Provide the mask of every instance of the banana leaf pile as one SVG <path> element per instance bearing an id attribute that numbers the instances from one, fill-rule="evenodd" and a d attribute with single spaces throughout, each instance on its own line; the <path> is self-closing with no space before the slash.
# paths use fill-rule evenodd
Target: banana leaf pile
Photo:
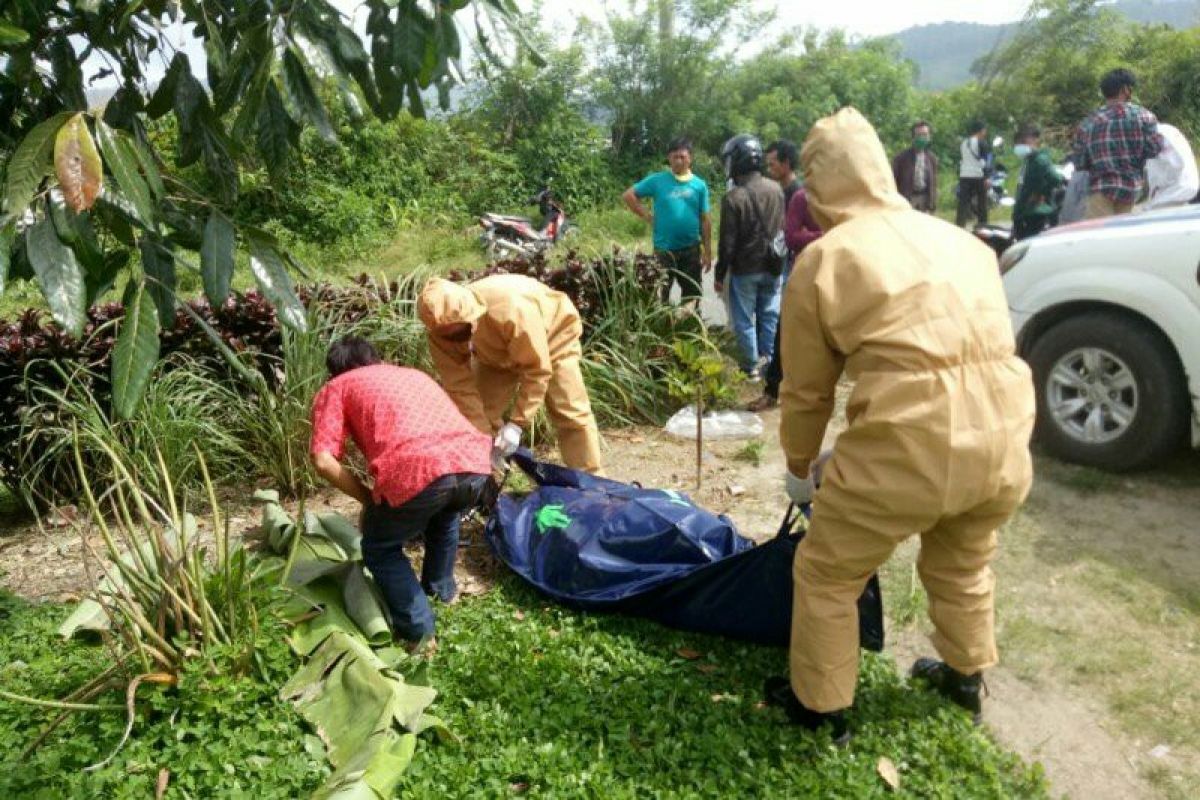
<path id="1" fill-rule="evenodd" d="M 281 572 L 293 594 L 282 610 L 285 618 L 295 622 L 287 642 L 304 663 L 280 690 L 280 697 L 292 703 L 323 741 L 333 774 L 314 796 L 314 800 L 388 800 L 414 755 L 417 736 L 428 730 L 445 742 L 456 739 L 441 720 L 427 712 L 438 694 L 428 683 L 424 661 L 417 665 L 405 651 L 391 645 L 390 627 L 384 605 L 372 580 L 362 571 L 360 531 L 342 515 L 305 513 L 300 527 L 279 504 L 277 492 L 263 491 L 254 495 L 262 504 L 261 538 L 271 563 L 260 563 L 264 574 Z M 102 597 L 122 590 L 118 572 L 98 587 L 98 597 L 83 600 L 58 630 L 67 639 L 85 632 L 97 633 L 113 629 Z M 196 542 L 196 520 L 186 513 L 183 522 L 190 541 Z M 175 532 L 167 529 L 162 533 L 175 543 Z M 238 554 L 246 559 L 246 551 L 238 547 Z"/>
<path id="2" fill-rule="evenodd" d="M 287 581 L 296 594 L 284 612 L 298 621 L 288 642 L 306 662 L 281 690 L 280 695 L 293 703 L 326 744 L 327 757 L 336 771 L 313 798 L 347 800 L 388 800 L 415 751 L 417 735 L 430 730 L 442 740 L 454 740 L 444 722 L 426 712 L 438 693 L 427 684 L 423 668 L 406 677 L 397 670 L 407 654 L 390 645 L 390 628 L 377 589 L 362 570 L 360 532 L 340 514 L 306 514 L 300 530 L 282 507 L 275 492 L 258 492 L 255 497 L 263 502 L 261 533 L 269 549 L 288 560 Z"/>

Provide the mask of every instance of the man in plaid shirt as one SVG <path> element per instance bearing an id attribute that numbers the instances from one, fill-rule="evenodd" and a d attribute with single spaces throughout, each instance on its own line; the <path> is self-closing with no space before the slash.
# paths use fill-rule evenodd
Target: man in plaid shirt
<path id="1" fill-rule="evenodd" d="M 1155 115 L 1130 101 L 1137 81 L 1129 70 L 1119 68 L 1109 71 L 1099 85 L 1107 103 L 1081 123 L 1075 140 L 1075 151 L 1080 160 L 1079 167 L 1090 171 L 1087 218 L 1097 218 L 1130 212 L 1141 190 L 1146 162 L 1160 154 L 1164 146 Z"/>

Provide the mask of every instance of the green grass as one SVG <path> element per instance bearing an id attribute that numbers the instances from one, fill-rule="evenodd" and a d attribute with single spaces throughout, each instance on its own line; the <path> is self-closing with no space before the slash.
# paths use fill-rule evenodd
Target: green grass
<path id="1" fill-rule="evenodd" d="M 732 456 L 734 460 L 745 462 L 757 467 L 761 466 L 765 446 L 765 442 L 761 439 L 754 439 L 749 441 L 741 448 L 735 452 Z"/>
<path id="2" fill-rule="evenodd" d="M 83 769 L 106 758 L 119 741 L 125 722 L 124 711 L 75 714 L 28 758 L 21 753 L 53 717 L 54 712 L 0 699 L 0 797 L 57 800 L 64 798 L 151 798 L 160 769 L 171 771 L 169 797 L 220 797 L 291 798 L 308 796 L 329 774 L 321 747 L 289 704 L 276 698 L 277 690 L 295 669 L 296 662 L 284 640 L 282 625 L 265 616 L 260 648 L 267 670 L 267 679 L 204 676 L 200 659 L 182 675 L 179 689 L 168 691 L 146 686 L 139 689 L 138 716 L 130 741 L 109 766 L 86 774 Z M 63 642 L 54 631 L 70 610 L 60 605 L 30 605 L 0 591 L 0 685 L 7 691 L 45 699 L 61 697 L 91 679 L 109 659 L 102 646 L 75 641 Z M 123 705 L 122 693 L 114 692 L 96 701 Z"/>
<path id="3" fill-rule="evenodd" d="M 857 707 L 852 715 L 853 741 L 847 749 L 832 748 L 827 735 L 809 736 L 784 723 L 781 712 L 760 707 L 762 679 L 785 669 L 785 651 L 672 631 L 648 622 L 621 617 L 578 613 L 554 606 L 511 578 L 488 596 L 441 611 L 438 653 L 430 676 L 443 695 L 436 709 L 464 739 L 458 748 L 423 741 L 401 788 L 409 796 L 495 797 L 521 793 L 542 797 L 881 797 L 890 793 L 874 771 L 879 758 L 887 756 L 901 769 L 901 794 L 913 797 L 1044 797 L 1040 768 L 1026 766 L 1001 750 L 960 713 L 926 693 L 908 688 L 885 657 L 865 658 Z"/>
<path id="4" fill-rule="evenodd" d="M 824 734 L 811 737 L 786 724 L 780 712 L 759 706 L 762 680 L 785 669 L 785 651 L 677 632 L 631 618 L 578 613 L 555 606 L 509 577 L 488 595 L 439 610 L 439 649 L 429 676 L 442 695 L 433 708 L 462 740 L 455 746 L 424 737 L 399 790 L 406 797 L 501 797 L 516 794 L 543 797 L 883 797 L 891 794 L 874 771 L 879 757 L 889 757 L 900 769 L 902 797 L 1044 797 L 1042 773 L 1001 750 L 962 714 L 929 694 L 908 688 L 885 657 L 865 658 L 850 747 L 835 749 Z M 184 789 L 192 797 L 297 797 L 312 791 L 326 775 L 321 751 L 295 712 L 275 698 L 276 689 L 295 666 L 278 626 L 268 622 L 263 643 L 270 681 L 187 676 L 177 693 L 145 689 L 134 737 L 110 766 L 89 775 L 80 769 L 103 758 L 119 738 L 123 713 L 77 715 L 28 759 L 18 754 L 48 718 L 46 712 L 0 699 L 0 797 L 149 797 L 159 769 L 170 769 L 172 790 Z M 61 696 L 95 672 L 98 646 L 57 640 L 53 630 L 67 610 L 57 605 L 34 606 L 0 594 L 0 681 L 7 690 L 45 698 Z"/>

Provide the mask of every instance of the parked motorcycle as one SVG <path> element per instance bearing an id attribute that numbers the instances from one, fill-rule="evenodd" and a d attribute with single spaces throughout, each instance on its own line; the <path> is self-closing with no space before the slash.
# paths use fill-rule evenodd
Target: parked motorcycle
<path id="1" fill-rule="evenodd" d="M 985 244 L 993 250 L 998 258 L 1015 242 L 1012 228 L 1008 225 L 990 224 L 975 227 L 973 233 Z M 1074 172 L 1074 165 L 1068 161 L 1057 168 L 1062 176 L 1062 185 L 1054 192 L 1051 201 L 1055 208 L 1062 209 L 1065 195 L 1065 187 Z M 998 203 L 1004 206 L 1015 206 L 1015 199 L 1001 191 Z M 1007 175 L 1000 169 L 995 173 L 994 181 L 1002 181 Z M 1057 215 L 1050 223 L 1051 227 L 1057 224 Z"/>
<path id="2" fill-rule="evenodd" d="M 563 238 L 578 233 L 578 227 L 568 219 L 562 207 L 549 187 L 543 187 L 527 204 L 539 206 L 541 221 L 537 228 L 529 217 L 497 214 L 486 212 L 478 219 L 481 227 L 480 242 L 489 258 L 530 257 L 547 249 Z"/>

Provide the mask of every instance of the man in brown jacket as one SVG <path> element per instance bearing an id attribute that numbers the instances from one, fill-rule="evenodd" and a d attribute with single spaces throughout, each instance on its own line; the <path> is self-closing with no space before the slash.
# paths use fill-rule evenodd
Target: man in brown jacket
<path id="1" fill-rule="evenodd" d="M 919 121 L 912 126 L 912 146 L 900 152 L 892 162 L 892 170 L 898 191 L 916 211 L 934 213 L 937 207 L 938 193 L 937 181 L 938 173 L 938 162 L 936 156 L 930 151 L 931 135 L 931 127 L 926 121 Z"/>

